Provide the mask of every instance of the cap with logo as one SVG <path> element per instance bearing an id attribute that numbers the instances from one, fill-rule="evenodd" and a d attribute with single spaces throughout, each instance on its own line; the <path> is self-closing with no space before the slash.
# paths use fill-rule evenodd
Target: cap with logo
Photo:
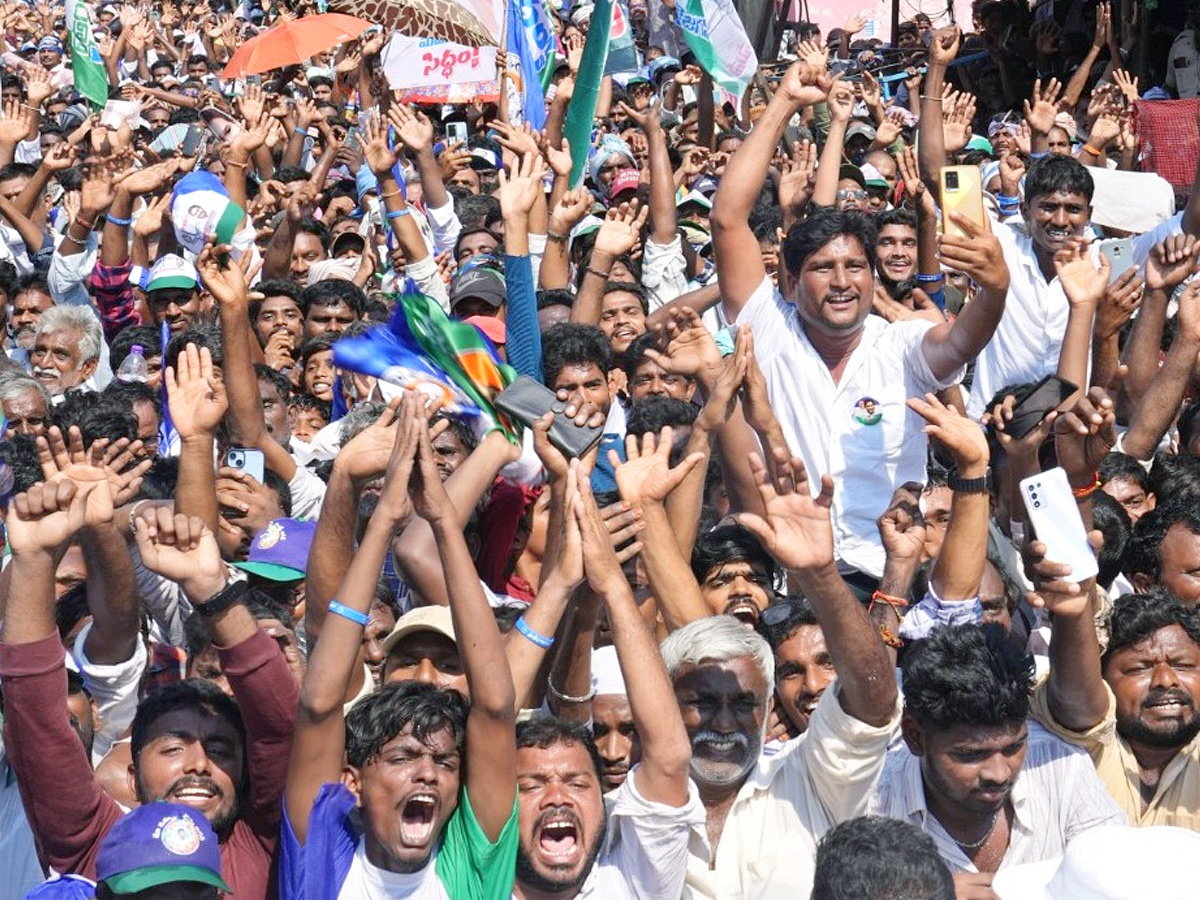
<path id="1" fill-rule="evenodd" d="M 178 804 L 155 802 L 136 808 L 114 824 L 101 843 L 96 860 L 97 879 L 107 885 L 111 892 L 118 895 L 135 894 L 161 885 L 191 882 L 214 886 L 225 892 L 232 892 L 221 875 L 221 854 L 217 837 L 209 822 L 195 810 Z"/>
<path id="2" fill-rule="evenodd" d="M 290 518 L 279 518 L 271 521 L 264 530 L 255 537 L 250 546 L 247 559 L 233 564 L 236 568 L 271 581 L 284 582 L 296 581 L 304 578 L 310 549 L 316 530 L 316 522 Z"/>
<path id="3" fill-rule="evenodd" d="M 38 51 L 52 51 L 60 53 L 64 53 L 64 47 L 62 43 L 57 37 L 48 35 L 40 39 L 37 45 Z"/>
<path id="4" fill-rule="evenodd" d="M 854 121 L 848 126 L 845 136 L 845 141 L 848 141 L 855 137 L 863 137 L 868 141 L 874 141 L 876 134 L 876 129 L 866 123 L 859 121 Z"/>
<path id="5" fill-rule="evenodd" d="M 858 166 L 851 164 L 842 164 L 839 169 L 839 180 L 852 180 L 865 189 L 866 185 L 866 180 L 862 170 Z"/>
<path id="6" fill-rule="evenodd" d="M 156 261 L 150 270 L 149 280 L 146 289 L 151 292 L 162 289 L 178 288 L 195 289 L 200 281 L 195 266 L 176 254 L 165 254 Z"/>
<path id="7" fill-rule="evenodd" d="M 640 174 L 636 168 L 626 168 L 618 171 L 610 183 L 609 188 L 609 198 L 614 200 L 622 191 L 636 191 L 641 183 Z"/>
<path id="8" fill-rule="evenodd" d="M 465 299 L 478 298 L 490 306 L 497 309 L 505 303 L 506 291 L 504 279 L 500 274 L 489 268 L 481 266 L 472 269 L 459 276 L 452 286 L 450 293 L 450 301 L 452 309 Z"/>

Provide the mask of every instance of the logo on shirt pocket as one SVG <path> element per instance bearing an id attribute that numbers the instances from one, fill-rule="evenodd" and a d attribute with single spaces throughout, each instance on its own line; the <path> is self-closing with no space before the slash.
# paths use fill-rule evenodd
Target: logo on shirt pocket
<path id="1" fill-rule="evenodd" d="M 882 405 L 872 397 L 864 396 L 855 402 L 852 414 L 855 420 L 866 426 L 875 426 L 883 419 Z"/>

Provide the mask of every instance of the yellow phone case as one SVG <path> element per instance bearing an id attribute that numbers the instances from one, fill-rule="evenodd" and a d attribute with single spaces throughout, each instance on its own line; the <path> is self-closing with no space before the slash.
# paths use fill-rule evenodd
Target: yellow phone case
<path id="1" fill-rule="evenodd" d="M 982 227 L 986 227 L 984 221 L 983 189 L 980 169 L 975 166 L 946 166 L 940 170 L 940 203 L 942 211 L 942 228 L 943 234 L 967 237 L 963 229 L 951 220 L 950 213 L 955 212 Z"/>

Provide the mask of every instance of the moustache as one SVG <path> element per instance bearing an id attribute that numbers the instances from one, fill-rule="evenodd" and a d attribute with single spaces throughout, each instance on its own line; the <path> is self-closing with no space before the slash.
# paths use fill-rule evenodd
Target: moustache
<path id="1" fill-rule="evenodd" d="M 223 796 L 223 792 L 219 785 L 213 779 L 200 776 L 183 776 L 172 783 L 164 795 L 169 797 L 180 791 L 194 788 L 206 791 L 217 797 Z"/>
<path id="2" fill-rule="evenodd" d="M 1142 704 L 1143 708 L 1153 706 L 1166 701 L 1174 701 L 1187 708 L 1194 708 L 1195 704 L 1190 694 L 1178 688 L 1152 688 Z"/>
<path id="3" fill-rule="evenodd" d="M 693 748 L 702 744 L 723 744 L 732 742 L 742 751 L 749 750 L 750 740 L 743 732 L 732 732 L 728 733 L 705 729 L 697 732 L 692 739 Z"/>
<path id="4" fill-rule="evenodd" d="M 582 823 L 579 817 L 571 807 L 559 805 L 549 808 L 536 818 L 534 825 L 534 833 L 539 830 L 549 821 L 568 822 L 576 829 L 578 834 L 582 835 Z"/>

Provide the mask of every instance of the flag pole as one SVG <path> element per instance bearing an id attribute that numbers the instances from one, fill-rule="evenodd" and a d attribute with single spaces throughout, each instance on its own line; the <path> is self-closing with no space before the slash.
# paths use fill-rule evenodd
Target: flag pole
<path id="1" fill-rule="evenodd" d="M 504 0 L 503 8 L 504 13 L 501 24 L 500 42 L 497 55 L 497 79 L 499 87 L 498 101 L 498 116 L 505 124 L 509 123 L 509 109 L 507 83 L 508 78 L 507 49 L 508 34 L 512 0 Z"/>

